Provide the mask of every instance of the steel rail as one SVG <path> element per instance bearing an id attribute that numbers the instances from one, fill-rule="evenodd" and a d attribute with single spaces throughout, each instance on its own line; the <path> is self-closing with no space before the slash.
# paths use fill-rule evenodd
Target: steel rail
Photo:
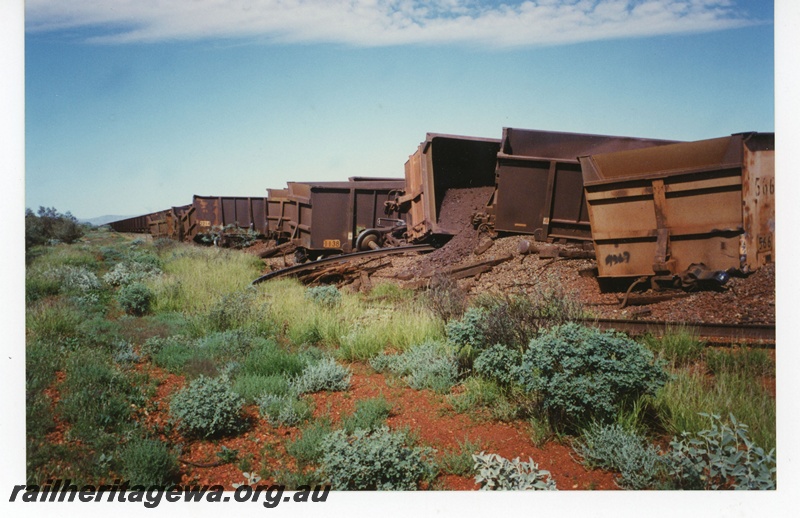
<path id="1" fill-rule="evenodd" d="M 434 250 L 436 248 L 431 245 L 422 244 L 399 247 L 386 248 L 343 254 L 291 266 L 270 272 L 252 281 L 252 285 L 258 284 L 267 280 L 284 276 L 295 275 L 301 272 L 313 270 L 321 266 L 347 262 L 354 259 L 359 259 L 387 255 L 391 255 L 409 252 L 425 252 Z"/>
<path id="2" fill-rule="evenodd" d="M 600 319 L 583 319 L 579 322 L 589 326 L 594 326 L 604 330 L 613 329 L 633 335 L 652 334 L 656 336 L 663 336 L 672 329 L 687 328 L 697 333 L 698 338 L 717 344 L 737 344 L 760 345 L 770 347 L 774 347 L 776 340 L 775 324 L 730 324 L 708 323 L 692 323 L 657 321 Z"/>

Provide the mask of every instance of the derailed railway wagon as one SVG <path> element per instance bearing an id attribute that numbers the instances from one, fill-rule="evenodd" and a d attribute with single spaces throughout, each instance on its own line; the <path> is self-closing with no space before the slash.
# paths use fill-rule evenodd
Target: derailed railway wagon
<path id="1" fill-rule="evenodd" d="M 404 183 L 403 179 L 374 179 L 352 178 L 345 182 L 288 182 L 286 197 L 288 201 L 284 208 L 289 239 L 297 245 L 296 259 L 299 261 L 395 244 L 393 240 L 401 237 L 405 229 L 405 221 L 401 218 L 388 218 L 384 216 L 384 206 L 392 194 L 403 189 Z"/>
<path id="2" fill-rule="evenodd" d="M 502 142 L 496 161 L 495 192 L 485 212 L 473 216 L 474 225 L 485 225 L 487 229 L 508 233 L 531 234 L 538 241 L 568 240 L 591 241 L 591 229 L 578 156 L 667 145 L 676 142 L 667 140 L 509 128 L 504 128 Z"/>
<path id="3" fill-rule="evenodd" d="M 689 287 L 702 282 L 724 283 L 733 271 L 746 273 L 775 260 L 775 220 L 774 133 L 741 133 L 726 137 L 650 148 L 584 156 L 580 160 L 600 279 L 649 279 L 655 288 L 663 285 Z"/>
<path id="4" fill-rule="evenodd" d="M 444 240 L 452 236 L 456 229 L 448 228 L 442 223 L 441 205 L 448 190 L 494 186 L 497 155 L 500 148 L 500 140 L 474 137 L 429 133 L 405 164 L 405 181 L 396 194 L 386 205 L 387 214 L 407 215 L 407 238 L 412 242 L 431 240 Z M 487 204 L 491 195 L 486 198 Z"/>
<path id="5" fill-rule="evenodd" d="M 179 228 L 176 222 L 187 213 L 191 209 L 191 205 L 185 205 L 183 206 L 178 206 L 151 213 L 115 221 L 108 224 L 114 231 L 128 233 L 148 233 L 157 238 L 162 237 L 175 239 L 179 239 Z"/>
<path id="6" fill-rule="evenodd" d="M 211 196 L 194 195 L 193 199 L 195 234 L 202 234 L 210 232 L 214 227 L 225 227 L 231 225 L 239 228 L 250 229 L 262 235 L 267 235 L 268 231 L 267 218 L 268 201 L 266 197 Z"/>

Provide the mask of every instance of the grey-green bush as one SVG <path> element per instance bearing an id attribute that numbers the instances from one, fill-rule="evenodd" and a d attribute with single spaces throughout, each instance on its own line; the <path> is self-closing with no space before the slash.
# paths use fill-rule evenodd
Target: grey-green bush
<path id="1" fill-rule="evenodd" d="M 306 367 L 300 375 L 291 381 L 291 388 L 298 394 L 311 393 L 324 390 L 329 391 L 344 391 L 349 388 L 352 375 L 350 369 L 338 364 L 331 358 L 327 358 Z"/>
<path id="2" fill-rule="evenodd" d="M 624 335 L 610 331 L 606 332 L 572 323 L 568 323 L 542 333 L 530 343 L 529 349 L 524 353 L 519 382 L 529 391 L 540 395 L 544 409 L 548 412 L 551 424 L 573 430 L 579 429 L 593 421 L 610 422 L 621 410 L 630 406 L 640 397 L 646 394 L 655 395 L 656 391 L 664 385 L 668 378 L 661 362 L 655 360 L 651 351 Z"/>
<path id="3" fill-rule="evenodd" d="M 296 394 L 290 393 L 279 395 L 270 393 L 261 395 L 257 400 L 261 415 L 265 417 L 273 426 L 295 426 L 309 418 L 312 412 L 311 406 L 306 400 L 298 398 Z"/>
<path id="4" fill-rule="evenodd" d="M 125 480 L 129 481 L 131 485 L 141 485 L 145 487 L 160 486 L 168 486 L 175 482 L 179 471 L 177 456 L 171 452 L 165 443 L 157 439 L 134 438 L 122 449 L 121 458 L 122 465 L 121 474 Z"/>
<path id="5" fill-rule="evenodd" d="M 429 448 L 406 445 L 407 437 L 401 432 L 392 432 L 385 426 L 372 431 L 356 430 L 351 436 L 340 430 L 331 433 L 323 440 L 322 447 L 324 452 L 321 462 L 322 470 L 335 490 L 416 490 L 420 481 L 430 479 L 434 476 L 435 467 L 431 457 L 435 451 Z"/>
<path id="6" fill-rule="evenodd" d="M 539 469 L 537 464 L 531 459 L 527 462 L 522 462 L 518 457 L 511 461 L 497 454 L 486 454 L 482 452 L 472 456 L 475 463 L 474 470 L 478 472 L 474 480 L 480 485 L 482 490 L 556 490 L 555 482 L 550 476 L 549 471 Z"/>
<path id="7" fill-rule="evenodd" d="M 637 490 L 654 488 L 665 472 L 665 467 L 660 455 L 660 448 L 647 442 L 644 438 L 615 424 L 609 425 L 594 423 L 583 432 L 580 438 L 572 446 L 586 465 L 592 468 L 603 468 L 621 473 L 616 482 L 620 487 Z"/>
<path id="8" fill-rule="evenodd" d="M 153 292 L 145 285 L 138 282 L 135 282 L 122 286 L 117 293 L 116 298 L 121 308 L 127 313 L 131 315 L 140 316 L 145 314 L 149 311 L 153 298 Z"/>
<path id="9" fill-rule="evenodd" d="M 476 373 L 487 378 L 492 379 L 503 385 L 509 385 L 516 381 L 518 377 L 518 372 L 522 359 L 522 355 L 518 350 L 512 349 L 500 344 L 496 344 L 482 352 L 475 358 L 473 368 Z"/>
<path id="10" fill-rule="evenodd" d="M 668 458 L 669 475 L 679 489 L 761 489 L 772 490 L 776 488 L 776 460 L 774 450 L 766 452 L 749 438 L 747 425 L 737 421 L 733 414 L 729 415 L 729 423 L 723 422 L 718 415 L 700 414 L 710 419 L 710 427 L 695 434 L 683 433 L 680 439 L 673 438 Z"/>
<path id="11" fill-rule="evenodd" d="M 243 398 L 231 390 L 227 380 L 223 378 L 208 378 L 204 376 L 200 376 L 183 389 L 174 395 L 170 404 L 170 412 L 172 416 L 178 423 L 179 427 L 189 435 L 204 438 L 211 438 L 240 431 L 243 426 L 242 412 Z"/>
<path id="12" fill-rule="evenodd" d="M 370 359 L 370 366 L 378 372 L 388 371 L 403 378 L 415 390 L 430 389 L 440 393 L 446 393 L 455 384 L 458 374 L 458 367 L 456 359 L 447 345 L 436 342 L 428 342 L 411 347 L 402 354 L 393 355 L 381 354 Z"/>
<path id="13" fill-rule="evenodd" d="M 340 291 L 335 286 L 329 285 L 324 285 L 322 286 L 310 287 L 306 289 L 305 298 L 324 307 L 331 308 L 335 307 L 341 303 L 342 296 Z"/>

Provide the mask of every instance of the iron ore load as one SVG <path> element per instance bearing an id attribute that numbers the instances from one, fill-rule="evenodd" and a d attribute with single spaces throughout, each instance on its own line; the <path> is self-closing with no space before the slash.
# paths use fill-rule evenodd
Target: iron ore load
<path id="1" fill-rule="evenodd" d="M 704 283 L 723 284 L 732 273 L 746 274 L 775 260 L 774 133 L 743 133 L 696 142 L 504 128 L 500 139 L 429 133 L 407 160 L 403 178 L 352 177 L 342 182 L 291 181 L 282 189 L 268 188 L 266 197 L 194 196 L 192 204 L 110 223 L 119 232 L 147 232 L 156 237 L 196 241 L 216 229 L 241 228 L 258 235 L 284 254 L 293 251 L 297 262 L 359 252 L 363 253 L 419 244 L 442 246 L 467 226 L 492 235 L 529 235 L 538 241 L 585 244 L 594 248 L 599 279 L 636 283 L 649 282 L 653 288 L 678 287 L 691 288 Z"/>

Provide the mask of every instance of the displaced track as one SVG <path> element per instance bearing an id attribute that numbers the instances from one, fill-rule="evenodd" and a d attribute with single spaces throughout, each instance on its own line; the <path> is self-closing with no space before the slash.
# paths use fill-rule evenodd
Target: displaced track
<path id="1" fill-rule="evenodd" d="M 412 252 L 426 252 L 434 250 L 433 245 L 413 245 L 393 248 L 386 248 L 333 256 L 306 263 L 291 266 L 270 272 L 254 280 L 251 284 L 258 284 L 267 280 L 287 276 L 293 276 L 303 272 L 310 271 L 322 266 L 347 262 L 354 259 L 360 259 Z"/>

